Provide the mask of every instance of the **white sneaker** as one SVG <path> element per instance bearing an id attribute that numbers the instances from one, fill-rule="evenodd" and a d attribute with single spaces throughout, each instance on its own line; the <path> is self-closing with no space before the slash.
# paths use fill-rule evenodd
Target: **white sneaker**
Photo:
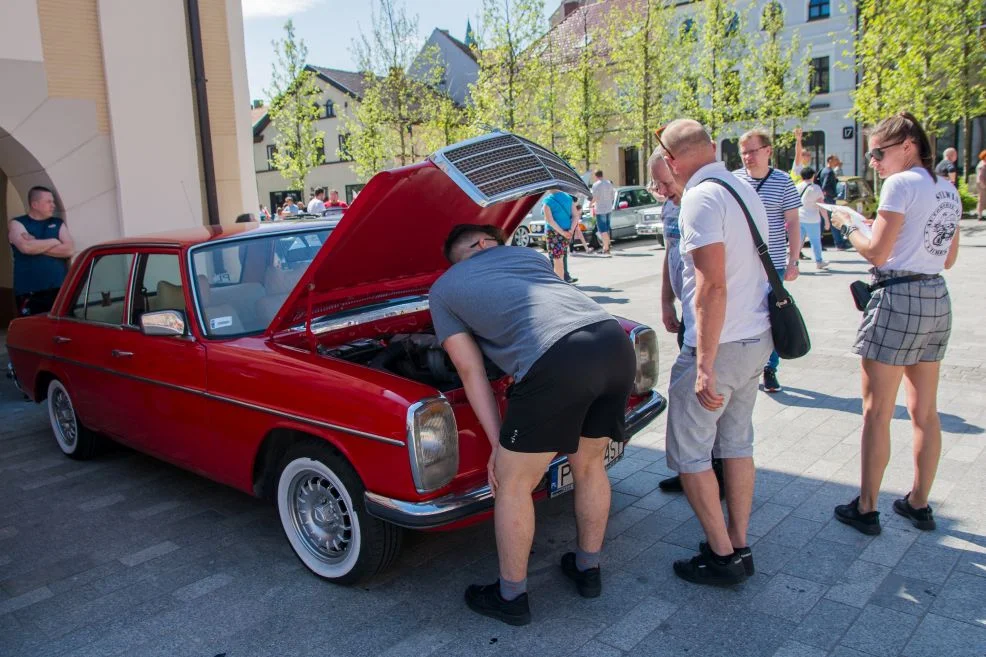
<path id="1" fill-rule="evenodd" d="M 829 263 L 825 261 L 820 261 L 816 262 L 816 269 L 821 270 L 825 270 L 829 268 Z"/>

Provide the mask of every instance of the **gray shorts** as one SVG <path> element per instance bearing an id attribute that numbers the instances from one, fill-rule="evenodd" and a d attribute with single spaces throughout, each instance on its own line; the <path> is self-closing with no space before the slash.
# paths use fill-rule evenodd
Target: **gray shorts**
<path id="1" fill-rule="evenodd" d="M 950 299 L 944 279 L 939 276 L 934 278 L 885 287 L 874 291 L 864 313 L 852 351 L 864 358 L 895 366 L 909 366 L 921 362 L 943 360 L 949 339 L 951 327 L 951 310 Z M 872 282 L 909 275 L 914 272 L 902 271 L 878 272 L 874 267 Z"/>
<path id="2" fill-rule="evenodd" d="M 666 440 L 666 460 L 669 468 L 678 472 L 697 473 L 711 468 L 711 458 L 734 458 L 753 457 L 753 429 L 752 416 L 758 392 L 758 382 L 767 358 L 774 348 L 769 329 L 757 337 L 719 345 L 715 366 L 717 392 L 725 397 L 725 404 L 715 411 L 709 411 L 700 404 L 695 391 L 697 361 L 695 348 L 684 346 L 672 368 L 669 386 L 669 401 Z"/>

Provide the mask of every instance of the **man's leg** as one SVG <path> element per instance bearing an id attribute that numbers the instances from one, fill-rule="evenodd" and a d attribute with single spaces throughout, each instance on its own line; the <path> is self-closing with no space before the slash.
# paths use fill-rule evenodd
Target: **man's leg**
<path id="1" fill-rule="evenodd" d="M 522 582 L 526 579 L 528 562 L 534 534 L 535 520 L 532 492 L 543 476 L 555 453 L 525 453 L 513 452 L 501 447 L 498 453 L 495 467 L 498 486 L 495 502 L 495 527 L 501 579 L 514 583 Z"/>
<path id="2" fill-rule="evenodd" d="M 780 360 L 779 355 L 776 351 L 771 351 L 766 364 L 763 370 L 763 387 L 764 391 L 770 393 L 782 391 L 782 388 L 777 377 L 777 372 Z M 783 280 L 785 272 L 784 268 L 777 268 L 776 271 L 781 280 Z"/>
<path id="3" fill-rule="evenodd" d="M 727 530 L 732 548 L 736 549 L 748 547 L 747 531 L 752 508 L 752 503 L 755 481 L 755 469 L 753 457 L 723 459 L 724 467 L 727 473 L 726 480 L 726 499 L 729 516 Z"/>
<path id="4" fill-rule="evenodd" d="M 609 514 L 611 497 L 611 488 L 604 464 L 605 455 L 609 440 L 605 438 L 584 438 L 580 439 L 578 452 L 569 456 L 569 461 L 575 481 L 575 511 L 578 536 L 578 546 L 581 552 L 588 554 L 598 554 L 601 549 Z"/>
<path id="5" fill-rule="evenodd" d="M 708 470 L 695 473 L 681 473 L 681 481 L 687 498 L 702 526 L 712 551 L 718 555 L 725 556 L 734 552 L 727 529 L 719 500 L 718 483 L 710 465 Z"/>

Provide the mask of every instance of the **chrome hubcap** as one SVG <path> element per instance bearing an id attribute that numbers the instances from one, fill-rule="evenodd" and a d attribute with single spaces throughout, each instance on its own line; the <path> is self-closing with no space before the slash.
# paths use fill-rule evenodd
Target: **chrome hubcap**
<path id="1" fill-rule="evenodd" d="M 52 402 L 52 406 L 57 424 L 57 427 L 66 447 L 71 447 L 76 443 L 77 437 L 77 428 L 75 416 L 71 401 L 67 394 L 62 390 L 56 390 L 53 395 Z"/>
<path id="2" fill-rule="evenodd" d="M 332 564 L 337 563 L 345 559 L 351 547 L 353 538 L 352 512 L 341 493 L 330 481 L 320 474 L 309 470 L 296 475 L 290 485 L 291 512 L 295 527 L 307 550 L 320 560 Z"/>
<path id="3" fill-rule="evenodd" d="M 515 236 L 514 241 L 517 246 L 526 246 L 530 243 L 530 238 L 529 231 L 523 227 L 519 227 L 516 232 Z"/>

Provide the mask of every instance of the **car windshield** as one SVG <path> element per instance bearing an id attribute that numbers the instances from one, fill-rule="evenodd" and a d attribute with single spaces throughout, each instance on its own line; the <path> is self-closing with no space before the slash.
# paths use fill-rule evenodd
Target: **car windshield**
<path id="1" fill-rule="evenodd" d="M 266 329 L 326 240 L 331 230 L 323 227 L 319 229 L 266 235 L 222 242 L 197 248 L 192 253 L 191 262 L 196 301 L 204 332 L 211 337 L 226 337 L 258 333 Z"/>

